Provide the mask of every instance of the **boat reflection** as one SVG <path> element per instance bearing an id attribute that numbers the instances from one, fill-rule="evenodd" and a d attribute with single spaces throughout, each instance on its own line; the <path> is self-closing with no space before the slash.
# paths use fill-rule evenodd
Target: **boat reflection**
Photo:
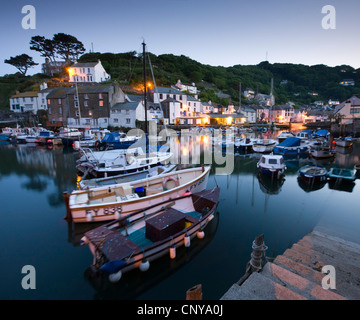
<path id="1" fill-rule="evenodd" d="M 300 177 L 297 178 L 298 184 L 304 191 L 309 193 L 310 192 L 316 191 L 321 189 L 326 185 L 327 181 L 315 182 L 314 183 L 314 179 L 311 183 L 308 183 L 303 179 Z"/>
<path id="2" fill-rule="evenodd" d="M 328 180 L 328 185 L 329 189 L 334 190 L 347 192 L 351 193 L 353 190 L 355 186 L 355 182 L 353 181 L 342 181 L 338 179 Z"/>
<path id="3" fill-rule="evenodd" d="M 142 294 L 168 277 L 173 274 L 191 260 L 212 241 L 215 235 L 219 224 L 219 212 L 216 212 L 213 219 L 204 230 L 206 236 L 202 239 L 194 238 L 191 243 L 190 247 L 186 248 L 183 246 L 176 249 L 176 259 L 171 259 L 166 255 L 151 263 L 150 269 L 145 272 L 141 272 L 137 269 L 127 272 L 126 276 L 122 277 L 118 283 L 111 283 L 108 278 L 108 275 L 96 273 L 90 267 L 85 270 L 84 275 L 85 278 L 96 291 L 94 299 L 98 300 L 109 299 L 130 300 L 135 299 Z"/>
<path id="4" fill-rule="evenodd" d="M 259 172 L 258 172 L 257 176 L 259 183 L 260 188 L 264 193 L 269 194 L 279 194 L 281 190 L 281 188 L 284 183 L 285 179 L 282 175 L 280 179 L 277 179 L 263 174 Z"/>

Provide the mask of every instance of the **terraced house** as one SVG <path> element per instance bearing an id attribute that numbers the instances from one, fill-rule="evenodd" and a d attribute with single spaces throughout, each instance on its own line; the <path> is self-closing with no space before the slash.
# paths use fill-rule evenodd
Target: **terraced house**
<path id="1" fill-rule="evenodd" d="M 59 87 L 54 89 L 47 97 L 49 126 L 66 126 L 80 128 L 93 127 L 108 128 L 110 120 L 111 108 L 120 103 L 125 103 L 125 95 L 117 83 L 115 82 L 111 84 L 97 84 L 75 85 L 68 87 Z"/>

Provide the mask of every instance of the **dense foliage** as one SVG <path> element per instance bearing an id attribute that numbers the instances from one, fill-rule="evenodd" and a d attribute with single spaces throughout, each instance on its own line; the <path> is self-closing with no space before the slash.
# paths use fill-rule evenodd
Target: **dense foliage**
<path id="1" fill-rule="evenodd" d="M 259 93 L 269 94 L 272 77 L 274 82 L 274 92 L 276 99 L 276 104 L 283 104 L 291 100 L 297 105 L 309 104 L 319 100 L 326 102 L 330 99 L 343 101 L 355 94 L 360 94 L 360 71 L 345 65 L 334 67 L 319 65 L 310 66 L 298 64 L 270 63 L 266 61 L 262 62 L 257 65 L 236 65 L 228 67 L 204 65 L 183 55 L 177 56 L 170 54 L 156 55 L 149 53 L 147 61 L 147 78 L 151 82 L 153 73 L 157 86 L 170 86 L 175 84 L 179 78 L 184 83 L 195 83 L 200 91 L 199 98 L 203 101 L 211 101 L 226 105 L 230 103 L 237 105 L 239 101 L 240 83 L 243 92 L 248 87 Z M 111 81 L 117 80 L 121 84 L 141 89 L 143 81 L 143 73 L 142 54 L 134 51 L 123 53 L 86 53 L 79 58 L 79 62 L 85 62 L 101 60 L 102 64 L 111 77 Z M 1 108 L 8 108 L 8 98 L 16 90 L 22 91 L 27 90 L 43 80 L 39 74 L 32 77 L 11 76 L 0 77 L 0 82 L 3 86 L 0 91 L 0 100 Z M 339 83 L 345 79 L 351 79 L 355 80 L 355 86 L 344 87 Z M 230 98 L 218 97 L 218 92 L 228 95 Z M 242 96 L 242 103 L 249 102 Z M 318 95 L 309 95 L 314 91 Z"/>

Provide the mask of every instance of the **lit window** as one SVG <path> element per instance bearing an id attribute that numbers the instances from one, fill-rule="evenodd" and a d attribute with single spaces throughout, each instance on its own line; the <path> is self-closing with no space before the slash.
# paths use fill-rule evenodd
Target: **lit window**
<path id="1" fill-rule="evenodd" d="M 99 100 L 99 105 L 100 107 L 103 106 L 103 100 Z"/>

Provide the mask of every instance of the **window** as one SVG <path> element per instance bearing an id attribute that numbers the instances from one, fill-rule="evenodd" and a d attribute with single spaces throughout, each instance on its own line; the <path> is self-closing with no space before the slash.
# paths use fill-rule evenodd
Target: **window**
<path id="1" fill-rule="evenodd" d="M 90 68 L 88 68 L 88 73 L 90 73 Z"/>
<path id="2" fill-rule="evenodd" d="M 79 111 L 76 111 L 75 113 L 76 117 L 79 117 Z"/>
<path id="3" fill-rule="evenodd" d="M 51 99 L 47 99 L 47 103 L 49 106 L 51 101 L 49 100 Z"/>
<path id="4" fill-rule="evenodd" d="M 99 93 L 99 99 L 103 99 L 103 94 L 101 93 Z"/>
<path id="5" fill-rule="evenodd" d="M 84 97 L 84 99 L 89 99 L 88 94 L 85 94 Z"/>
<path id="6" fill-rule="evenodd" d="M 118 123 L 118 118 L 114 118 L 114 123 Z"/>
<path id="7" fill-rule="evenodd" d="M 88 107 L 88 101 L 86 99 L 84 102 L 84 106 L 87 107 Z"/>
<path id="8" fill-rule="evenodd" d="M 100 107 L 103 106 L 103 100 L 99 100 L 99 105 Z"/>
<path id="9" fill-rule="evenodd" d="M 126 118 L 126 124 L 130 124 L 130 121 L 132 121 L 128 118 Z"/>
<path id="10" fill-rule="evenodd" d="M 60 97 L 58 100 L 58 104 L 61 104 L 62 103 Z"/>
<path id="11" fill-rule="evenodd" d="M 51 115 L 51 108 L 48 108 L 48 114 Z"/>
<path id="12" fill-rule="evenodd" d="M 62 114 L 62 107 L 59 107 L 59 114 Z"/>

